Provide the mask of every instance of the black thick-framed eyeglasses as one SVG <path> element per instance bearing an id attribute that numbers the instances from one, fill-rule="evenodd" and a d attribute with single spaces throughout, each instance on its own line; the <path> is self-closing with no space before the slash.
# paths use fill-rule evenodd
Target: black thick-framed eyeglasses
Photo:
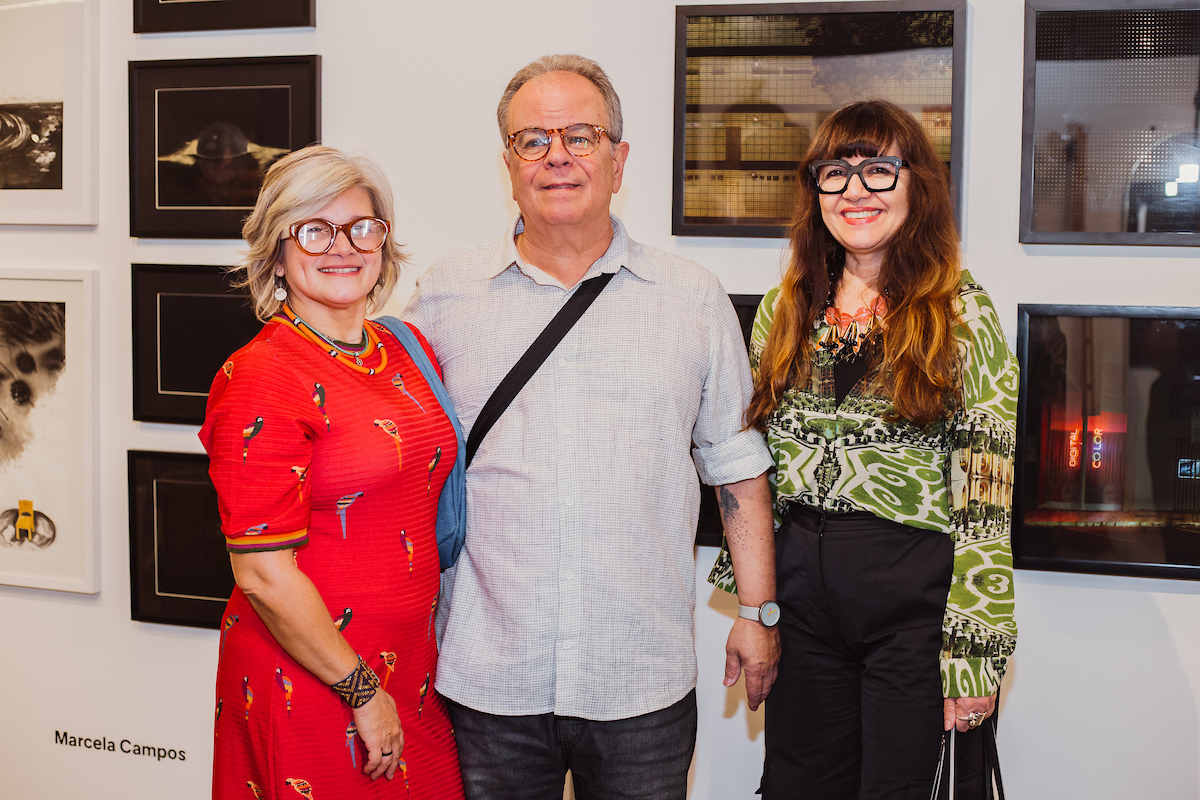
<path id="1" fill-rule="evenodd" d="M 539 161 L 547 155 L 552 145 L 552 136 L 559 135 L 567 152 L 578 157 L 588 156 L 598 149 L 602 135 L 609 134 L 604 127 L 585 123 L 576 123 L 563 128 L 554 129 L 526 128 L 508 135 L 508 143 L 522 160 L 533 162 Z"/>
<path id="2" fill-rule="evenodd" d="M 368 254 L 376 252 L 382 248 L 390 229 L 390 225 L 387 221 L 373 217 L 361 217 L 341 225 L 322 219 L 316 218 L 293 224 L 289 228 L 289 235 L 301 250 L 308 255 L 317 256 L 325 254 L 332 248 L 338 231 L 344 234 L 354 249 L 361 253 Z"/>
<path id="3" fill-rule="evenodd" d="M 879 156 L 865 159 L 855 166 L 843 159 L 815 161 L 808 166 L 809 170 L 814 179 L 818 193 L 825 194 L 841 194 L 847 189 L 851 177 L 857 173 L 863 185 L 870 192 L 881 192 L 894 190 L 898 182 L 900 168 L 909 167 L 909 163 L 898 157 L 890 156 Z"/>

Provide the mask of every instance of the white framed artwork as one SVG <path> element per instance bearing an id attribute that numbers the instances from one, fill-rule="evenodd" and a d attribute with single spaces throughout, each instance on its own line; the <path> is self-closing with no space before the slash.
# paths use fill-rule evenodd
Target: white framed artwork
<path id="1" fill-rule="evenodd" d="M 0 0 L 0 224 L 96 225 L 98 209 L 98 121 L 95 0 Z"/>
<path id="2" fill-rule="evenodd" d="M 88 270 L 0 270 L 0 584 L 86 593 L 99 592 L 96 468 L 97 453 L 96 396 L 98 381 L 96 273 Z"/>

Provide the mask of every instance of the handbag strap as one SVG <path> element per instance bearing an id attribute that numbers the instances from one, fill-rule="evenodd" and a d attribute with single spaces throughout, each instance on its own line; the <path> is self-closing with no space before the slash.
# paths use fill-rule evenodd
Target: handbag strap
<path id="1" fill-rule="evenodd" d="M 578 320 L 583 315 L 616 273 L 605 273 L 584 281 L 501 381 L 484 405 L 471 429 L 467 442 L 466 463 L 468 468 L 483 439 L 525 385 Z"/>

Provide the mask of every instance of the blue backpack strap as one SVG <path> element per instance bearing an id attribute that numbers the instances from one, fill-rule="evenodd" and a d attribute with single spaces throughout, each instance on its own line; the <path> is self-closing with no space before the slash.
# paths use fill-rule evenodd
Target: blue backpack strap
<path id="1" fill-rule="evenodd" d="M 436 530 L 441 569 L 447 569 L 456 563 L 465 541 L 466 516 L 465 511 L 465 480 L 466 446 L 462 428 L 447 391 L 420 342 L 407 324 L 392 316 L 384 316 L 374 321 L 386 327 L 404 347 L 412 360 L 421 372 L 453 426 L 457 442 L 455 463 L 447 479 L 439 498 Z"/>

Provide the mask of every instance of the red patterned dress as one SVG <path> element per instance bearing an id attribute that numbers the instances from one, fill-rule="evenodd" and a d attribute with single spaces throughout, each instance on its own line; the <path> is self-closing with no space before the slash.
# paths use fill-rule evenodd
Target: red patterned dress
<path id="1" fill-rule="evenodd" d="M 370 779 L 362 772 L 366 755 L 349 707 L 331 690 L 288 656 L 270 634 L 240 589 L 233 590 L 222 625 L 216 689 L 213 798 L 352 798 L 457 799 L 463 796 L 453 733 L 443 700 L 434 690 L 437 653 L 433 620 L 440 585 L 435 528 L 438 496 L 456 457 L 453 427 L 405 349 L 381 326 L 374 326 L 385 349 L 362 358 L 378 375 L 362 374 L 305 339 L 285 319 L 269 321 L 251 343 L 234 354 L 214 380 L 200 437 L 211 459 L 210 473 L 217 490 L 223 529 L 231 553 L 294 548 L 296 564 L 315 585 L 343 636 L 372 668 L 395 701 L 405 740 L 401 765 L 392 781 Z"/>

